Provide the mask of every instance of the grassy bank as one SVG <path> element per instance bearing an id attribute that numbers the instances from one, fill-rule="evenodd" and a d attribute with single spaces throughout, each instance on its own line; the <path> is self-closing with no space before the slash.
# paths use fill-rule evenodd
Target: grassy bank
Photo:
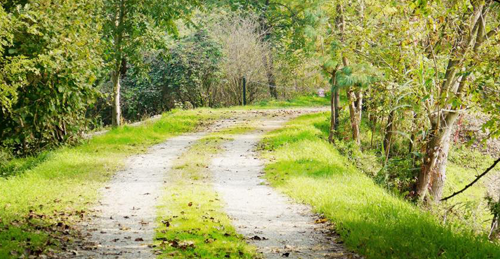
<path id="1" fill-rule="evenodd" d="M 299 201 L 311 204 L 316 212 L 324 214 L 335 226 L 347 247 L 369 258 L 500 258 L 500 247 L 489 242 L 485 239 L 452 224 L 442 225 L 435 215 L 425 212 L 411 204 L 391 194 L 353 166 L 351 162 L 326 141 L 326 131 L 328 122 L 326 114 L 303 116 L 287 124 L 285 128 L 268 134 L 263 143 L 264 155 L 270 162 L 266 168 L 266 176 L 272 185 Z"/>
<path id="2" fill-rule="evenodd" d="M 196 143 L 175 162 L 174 169 L 169 174 L 169 182 L 167 186 L 159 208 L 158 225 L 155 245 L 161 253 L 160 258 L 256 258 L 257 254 L 254 248 L 247 244 L 242 236 L 237 234 L 228 217 L 223 211 L 223 207 L 216 192 L 211 185 L 211 174 L 208 169 L 212 157 L 221 152 L 223 142 L 231 140 L 231 134 L 240 134 L 253 128 L 250 126 L 239 126 L 217 132 L 203 138 Z"/>
<path id="3" fill-rule="evenodd" d="M 164 114 L 160 120 L 136 127 L 124 127 L 112 130 L 104 135 L 96 137 L 85 143 L 76 147 L 67 147 L 44 153 L 42 158 L 31 158 L 17 159 L 10 162 L 11 169 L 18 174 L 5 178 L 0 178 L 0 258 L 19 257 L 24 254 L 37 255 L 43 253 L 49 253 L 52 248 L 61 247 L 74 237 L 72 226 L 86 211 L 91 203 L 95 202 L 98 197 L 98 190 L 110 177 L 113 173 L 123 166 L 125 158 L 130 155 L 143 152 L 150 146 L 163 141 L 170 137 L 185 132 L 194 130 L 199 124 L 223 115 L 206 109 L 189 111 L 175 111 Z"/>

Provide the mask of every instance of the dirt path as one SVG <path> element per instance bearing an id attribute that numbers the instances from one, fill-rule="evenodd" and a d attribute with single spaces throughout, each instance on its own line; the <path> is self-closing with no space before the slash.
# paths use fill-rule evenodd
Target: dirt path
<path id="1" fill-rule="evenodd" d="M 305 206 L 293 204 L 286 198 L 264 184 L 259 177 L 264 165 L 256 156 L 254 148 L 264 133 L 278 127 L 287 120 L 300 114 L 320 111 L 324 109 L 287 109 L 285 110 L 269 110 L 229 112 L 232 118 L 215 123 L 202 132 L 182 135 L 150 148 L 147 153 L 130 157 L 127 161 L 125 169 L 116 173 L 110 182 L 101 191 L 103 197 L 93 209 L 94 213 L 80 226 L 83 238 L 75 243 L 74 248 L 67 253 L 61 254 L 59 258 L 155 258 L 154 252 L 150 245 L 154 239 L 157 199 L 162 195 L 162 189 L 168 181 L 167 177 L 175 159 L 182 155 L 194 142 L 211 132 L 257 118 L 262 119 L 262 123 L 257 131 L 237 136 L 225 146 L 227 152 L 215 159 L 211 169 L 215 172 L 215 186 L 227 204 L 227 212 L 233 219 L 240 233 L 253 238 L 249 241 L 253 243 L 269 258 L 279 258 L 288 256 L 292 258 L 310 258 L 343 257 L 345 252 L 341 247 L 333 244 L 331 235 L 326 234 L 326 227 L 314 223 L 315 218 Z"/>
<path id="2" fill-rule="evenodd" d="M 230 142 L 225 145 L 226 152 L 213 160 L 212 170 L 215 175 L 215 186 L 226 205 L 226 211 L 232 219 L 235 226 L 239 232 L 248 238 L 250 242 L 256 245 L 265 258 L 358 258 L 334 242 L 335 238 L 324 224 L 316 224 L 317 217 L 312 214 L 307 206 L 296 204 L 267 185 L 261 177 L 264 167 L 263 162 L 258 159 L 255 148 L 264 133 L 280 127 L 287 119 L 298 114 L 290 114 L 263 120 L 257 131 L 233 137 L 234 141 Z"/>
<path id="3" fill-rule="evenodd" d="M 62 258 L 154 258 L 152 250 L 148 245 L 152 243 L 154 236 L 157 199 L 161 196 L 163 184 L 169 179 L 165 179 L 166 174 L 173 164 L 174 159 L 178 158 L 190 145 L 212 131 L 231 126 L 241 119 L 234 118 L 220 121 L 214 124 L 202 132 L 178 136 L 149 149 L 148 153 L 130 157 L 126 163 L 126 169 L 116 173 L 110 182 L 101 190 L 103 198 L 92 211 L 96 212 L 81 227 L 84 238 L 76 243 L 76 247 L 69 254 L 61 255 Z"/>

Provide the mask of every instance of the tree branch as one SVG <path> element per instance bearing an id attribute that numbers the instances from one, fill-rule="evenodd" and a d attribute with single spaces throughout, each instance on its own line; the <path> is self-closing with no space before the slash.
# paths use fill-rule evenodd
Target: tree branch
<path id="1" fill-rule="evenodd" d="M 463 192 L 472 186 L 477 182 L 483 177 L 487 174 L 499 163 L 500 163 L 500 158 L 499 158 L 485 171 L 481 174 L 476 177 L 476 179 L 467 185 L 461 190 L 456 192 L 449 196 L 445 198 L 441 199 L 441 201 L 445 201 Z"/>

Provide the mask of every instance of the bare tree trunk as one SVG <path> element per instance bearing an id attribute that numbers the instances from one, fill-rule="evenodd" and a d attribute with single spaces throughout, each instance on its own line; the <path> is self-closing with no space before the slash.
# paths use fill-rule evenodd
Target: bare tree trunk
<path id="1" fill-rule="evenodd" d="M 272 50 L 271 45 L 268 54 L 264 53 L 263 57 L 264 65 L 266 70 L 266 74 L 268 82 L 270 94 L 273 99 L 278 99 L 278 95 L 276 87 L 276 81 L 274 73 L 274 62 L 272 54 Z M 270 41 L 271 35 L 271 28 L 266 18 L 266 14 L 269 8 L 270 4 L 270 0 L 266 0 L 264 4 L 264 8 L 261 16 L 259 20 L 262 29 L 266 36 L 261 39 L 264 41 Z"/>
<path id="2" fill-rule="evenodd" d="M 385 132 L 383 144 L 386 159 L 390 157 L 390 150 L 392 145 L 392 141 L 394 133 L 395 123 L 394 121 L 395 117 L 395 112 L 393 109 L 389 114 L 387 121 L 387 124 L 385 128 Z"/>
<path id="3" fill-rule="evenodd" d="M 360 135 L 360 129 L 362 114 L 362 108 L 363 94 L 360 90 L 355 92 L 352 88 L 348 88 L 347 95 L 349 103 L 350 116 L 352 133 L 353 139 L 358 146 L 361 144 Z"/>
<path id="4" fill-rule="evenodd" d="M 492 240 L 496 240 L 500 238 L 499 215 L 494 215 L 494 217 L 492 221 L 491 228 L 489 235 L 489 239 Z"/>
<path id="5" fill-rule="evenodd" d="M 329 137 L 329 142 L 332 143 L 334 142 L 334 134 L 338 129 L 339 121 L 339 91 L 337 86 L 336 85 L 336 74 L 337 70 L 335 70 L 332 74 L 332 79 L 331 77 L 332 83 L 331 99 L 330 105 L 331 103 L 331 119 Z"/>
<path id="6" fill-rule="evenodd" d="M 121 0 L 118 11 L 118 20 L 115 29 L 115 43 L 114 47 L 116 52 L 115 66 L 111 76 L 112 76 L 113 90 L 113 100 L 112 123 L 112 127 L 117 127 L 121 125 L 121 114 L 120 95 L 121 91 L 120 78 L 122 69 L 126 69 L 126 60 L 123 55 L 122 51 L 123 29 L 123 25 L 125 17 L 125 0 Z"/>
<path id="7" fill-rule="evenodd" d="M 270 51 L 267 55 L 265 53 L 263 58 L 264 60 L 264 64 L 266 68 L 266 74 L 268 82 L 270 94 L 272 98 L 277 99 L 278 99 L 278 95 L 276 85 L 276 81 L 274 73 L 274 63 L 273 59 L 272 54 Z"/>
<path id="8" fill-rule="evenodd" d="M 416 192 L 420 199 L 435 202 L 439 202 L 441 198 L 446 177 L 446 169 L 451 139 L 451 135 L 453 127 L 457 118 L 457 113 L 448 113 L 438 124 L 436 119 L 431 125 L 431 132 L 426 147 L 426 151 L 423 162 L 422 167 L 417 180 Z M 441 127 L 438 125 L 444 125 Z"/>
<path id="9" fill-rule="evenodd" d="M 335 131 L 337 131 L 339 126 L 340 108 L 340 100 L 339 91 L 338 87 L 336 87 L 334 93 L 333 92 L 334 98 L 334 102 L 335 120 L 334 127 Z"/>
<path id="10" fill-rule="evenodd" d="M 408 153 L 411 154 L 414 150 L 416 138 L 416 128 L 417 122 L 416 124 L 417 117 L 417 113 L 412 111 L 413 117 L 410 140 L 408 148 Z"/>
<path id="11" fill-rule="evenodd" d="M 371 137 L 370 144 L 370 148 L 374 147 L 373 146 L 373 144 L 374 136 L 376 131 L 376 127 L 378 119 L 376 115 L 372 113 L 370 115 L 369 122 L 370 120 Z"/>
<path id="12" fill-rule="evenodd" d="M 115 70 L 112 74 L 113 92 L 113 104 L 112 121 L 112 125 L 113 127 L 117 127 L 121 125 L 121 115 L 120 94 L 121 90 L 120 79 L 120 72 Z"/>
<path id="13" fill-rule="evenodd" d="M 494 197 L 490 196 L 489 198 L 492 199 L 488 201 L 490 208 L 490 209 L 493 215 L 489 236 L 488 236 L 491 241 L 500 239 L 500 225 L 499 227 L 500 221 L 500 217 L 498 209 L 500 205 L 500 197 Z"/>

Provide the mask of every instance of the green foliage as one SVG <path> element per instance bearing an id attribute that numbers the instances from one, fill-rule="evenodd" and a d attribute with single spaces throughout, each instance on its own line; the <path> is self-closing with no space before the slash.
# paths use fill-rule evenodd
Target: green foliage
<path id="1" fill-rule="evenodd" d="M 309 95 L 301 96 L 287 100 L 282 101 L 272 100 L 266 100 L 259 102 L 254 105 L 264 107 L 318 107 L 325 106 L 329 105 L 329 92 L 328 95 L 324 97 L 318 97 L 317 94 L 313 94 Z"/>
<path id="2" fill-rule="evenodd" d="M 164 46 L 165 41 L 164 37 L 168 34 L 177 34 L 177 29 L 176 20 L 186 18 L 191 13 L 192 9 L 197 2 L 196 0 L 168 1 L 140 0 L 113 0 L 109 1 L 104 1 L 103 12 L 104 25 L 103 31 L 104 40 L 107 45 L 106 59 L 112 69 L 121 69 L 122 59 L 124 59 L 138 67 L 143 64 L 143 51 Z"/>
<path id="3" fill-rule="evenodd" d="M 336 84 L 339 87 L 343 87 L 360 86 L 365 87 L 376 82 L 377 80 L 377 72 L 374 67 L 368 64 L 359 64 L 352 66 L 344 67 L 338 72 Z"/>
<path id="4" fill-rule="evenodd" d="M 452 224 L 443 225 L 435 216 L 416 207 L 388 193 L 385 189 L 378 186 L 368 177 L 353 167 L 351 163 L 326 141 L 326 133 L 316 127 L 327 119 L 325 114 L 302 116 L 288 123 L 286 128 L 269 133 L 264 141 L 265 156 L 272 161 L 266 167 L 266 177 L 276 187 L 300 202 L 311 204 L 315 211 L 322 214 L 332 222 L 348 248 L 353 250 L 368 258 L 495 258 L 500 256 L 500 247 L 491 243 L 483 236 L 477 237 L 470 232 Z"/>
<path id="5" fill-rule="evenodd" d="M 0 59 L 0 78 L 2 106 L 0 113 L 0 137 L 4 146 L 11 148 L 16 155 L 30 153 L 55 144 L 71 141 L 85 127 L 85 110 L 97 95 L 92 85 L 95 79 L 94 73 L 101 65 L 101 54 L 99 44 L 99 33 L 95 30 L 100 26 L 96 19 L 96 9 L 100 6 L 97 0 L 86 0 L 84 1 L 55 1 L 49 5 L 41 1 L 32 1 L 28 4 L 10 9 L 7 18 L 13 26 L 6 30 L 13 34 L 6 38 L 2 35 L 0 51 L 7 47 L 7 51 Z M 6 17 L 0 11 L 0 23 L 4 23 Z"/>
<path id="6" fill-rule="evenodd" d="M 179 107 L 205 107 L 218 105 L 214 92 L 221 79 L 221 63 L 222 56 L 219 44 L 211 38 L 205 30 L 199 30 L 176 41 L 174 46 L 167 50 L 146 55 L 144 67 L 149 71 L 146 79 L 139 71 L 144 68 L 131 66 L 123 80 L 123 114 L 125 119 L 133 121 Z"/>
<path id="7" fill-rule="evenodd" d="M 165 96 L 175 96 L 174 98 L 182 103 L 189 102 L 195 107 L 209 106 L 213 106 L 217 105 L 215 98 L 215 89 L 220 82 L 221 78 L 221 62 L 222 58 L 221 46 L 211 38 L 206 31 L 200 30 L 180 41 L 175 47 L 170 50 L 169 58 L 165 65 L 156 67 L 157 83 L 163 83 L 163 92 Z"/>
<path id="8" fill-rule="evenodd" d="M 13 102 L 15 102 L 17 97 L 16 90 L 19 85 L 10 84 L 6 81 L 13 81 L 8 79 L 11 73 L 10 70 L 15 70 L 19 69 L 14 66 L 11 68 L 5 67 L 6 63 L 6 59 L 5 55 L 9 53 L 15 52 L 8 47 L 12 45 L 13 35 L 12 29 L 13 25 L 12 19 L 4 9 L 0 5 L 0 107 L 3 112 L 10 110 Z"/>

